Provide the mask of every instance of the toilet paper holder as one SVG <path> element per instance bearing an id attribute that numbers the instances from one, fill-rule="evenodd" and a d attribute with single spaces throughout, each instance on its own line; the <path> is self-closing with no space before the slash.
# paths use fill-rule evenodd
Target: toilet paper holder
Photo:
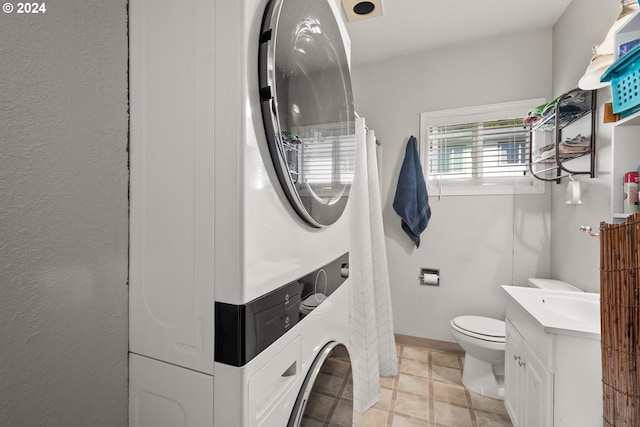
<path id="1" fill-rule="evenodd" d="M 439 269 L 427 268 L 421 268 L 420 273 L 420 284 L 430 286 L 439 286 L 439 282 L 440 278 L 439 273 Z"/>

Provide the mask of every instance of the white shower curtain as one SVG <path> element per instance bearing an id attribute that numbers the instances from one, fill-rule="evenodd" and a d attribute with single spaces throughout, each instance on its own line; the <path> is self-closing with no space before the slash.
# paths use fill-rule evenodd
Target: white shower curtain
<path id="1" fill-rule="evenodd" d="M 352 347 L 356 350 L 353 375 L 354 387 L 354 408 L 359 412 L 363 412 L 377 402 L 380 396 L 380 376 L 396 376 L 398 371 L 398 363 L 394 335 L 388 271 L 384 235 L 376 153 L 376 140 L 374 132 L 366 129 L 364 119 L 359 117 L 356 121 L 356 160 L 354 181 L 350 199 L 351 207 L 351 249 L 350 274 L 352 278 L 352 301 L 350 315 L 352 333 L 351 340 Z"/>

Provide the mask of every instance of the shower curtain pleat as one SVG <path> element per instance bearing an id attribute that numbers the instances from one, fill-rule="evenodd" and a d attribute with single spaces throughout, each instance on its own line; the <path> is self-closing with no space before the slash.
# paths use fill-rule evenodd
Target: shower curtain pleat
<path id="1" fill-rule="evenodd" d="M 396 376 L 398 371 L 398 362 L 394 335 L 389 283 L 377 165 L 374 132 L 366 130 L 364 119 L 358 118 L 356 122 L 356 169 L 350 201 L 351 205 L 351 257 L 350 274 L 352 278 L 352 302 L 350 312 L 350 317 L 352 332 L 351 343 L 356 352 L 354 364 L 354 408 L 359 412 L 363 412 L 377 402 L 380 396 L 380 376 Z"/>
<path id="2" fill-rule="evenodd" d="M 382 207 L 379 183 L 379 176 L 376 155 L 376 139 L 373 129 L 367 132 L 367 145 L 369 201 L 370 214 L 374 287 L 376 296 L 377 308 L 378 336 L 378 342 L 380 365 L 380 374 L 384 377 L 392 377 L 398 374 L 398 362 L 393 325 L 389 278 L 387 262 L 386 248 L 382 216 Z"/>

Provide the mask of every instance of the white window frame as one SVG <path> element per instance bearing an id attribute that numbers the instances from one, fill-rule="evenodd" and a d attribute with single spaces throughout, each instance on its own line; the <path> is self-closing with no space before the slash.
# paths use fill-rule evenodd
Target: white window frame
<path id="1" fill-rule="evenodd" d="M 435 177 L 430 179 L 428 170 L 429 160 L 429 128 L 433 126 L 454 125 L 512 118 L 517 117 L 525 117 L 533 108 L 546 102 L 544 98 L 536 98 L 526 100 L 475 106 L 420 113 L 420 149 L 422 166 L 429 193 L 441 196 L 448 195 L 490 195 L 513 194 L 544 194 L 546 190 L 546 183 L 535 178 L 530 174 L 520 177 L 500 177 L 492 178 L 472 177 L 462 180 L 448 180 Z"/>

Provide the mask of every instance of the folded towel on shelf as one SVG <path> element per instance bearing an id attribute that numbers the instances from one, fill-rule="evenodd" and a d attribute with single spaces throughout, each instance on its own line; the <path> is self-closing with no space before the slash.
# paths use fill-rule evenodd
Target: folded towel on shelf
<path id="1" fill-rule="evenodd" d="M 420 235 L 427 227 L 431 214 L 431 212 L 428 201 L 428 195 L 420 162 L 416 138 L 411 136 L 407 144 L 405 152 L 405 157 L 401 169 L 396 190 L 393 206 L 394 210 L 402 218 L 402 228 L 416 246 L 419 247 L 420 243 Z"/>
<path id="2" fill-rule="evenodd" d="M 581 154 L 589 152 L 590 148 L 589 146 L 569 146 L 561 144 L 560 144 L 558 148 L 558 151 L 560 154 L 569 155 Z"/>
<path id="3" fill-rule="evenodd" d="M 568 107 L 570 111 L 581 110 L 581 111 L 590 109 L 590 105 L 587 104 L 587 99 L 584 91 L 574 91 L 565 95 L 561 103 L 561 111 L 563 107 Z"/>
<path id="4" fill-rule="evenodd" d="M 589 152 L 591 143 L 589 136 L 584 136 L 579 134 L 572 138 L 568 138 L 560 143 L 558 146 L 558 152 L 561 156 L 561 158 L 577 157 L 579 155 L 584 154 Z M 536 150 L 532 153 L 532 161 L 535 163 L 541 163 L 553 161 L 556 151 L 555 144 L 548 144 Z"/>
<path id="5" fill-rule="evenodd" d="M 524 124 L 528 126 L 532 126 L 537 123 L 542 119 L 542 116 L 536 116 L 530 115 L 524 120 Z"/>
<path id="6" fill-rule="evenodd" d="M 591 143 L 589 136 L 584 136 L 579 134 L 572 138 L 568 138 L 559 144 L 558 150 L 561 155 L 573 157 L 579 155 L 589 152 Z"/>
<path id="7" fill-rule="evenodd" d="M 541 110 L 541 116 L 545 117 L 551 115 L 555 113 L 555 107 L 560 98 L 561 97 L 558 97 L 553 100 L 536 108 L 536 110 L 542 109 Z"/>
<path id="8" fill-rule="evenodd" d="M 548 144 L 538 149 L 533 152 L 532 161 L 535 163 L 540 162 L 546 159 L 553 157 L 555 153 L 555 144 Z"/>
<path id="9" fill-rule="evenodd" d="M 573 138 L 567 138 L 565 141 L 561 142 L 561 145 L 570 146 L 586 146 L 586 147 L 590 146 L 590 137 L 588 136 L 584 136 L 580 134 L 578 134 Z"/>

